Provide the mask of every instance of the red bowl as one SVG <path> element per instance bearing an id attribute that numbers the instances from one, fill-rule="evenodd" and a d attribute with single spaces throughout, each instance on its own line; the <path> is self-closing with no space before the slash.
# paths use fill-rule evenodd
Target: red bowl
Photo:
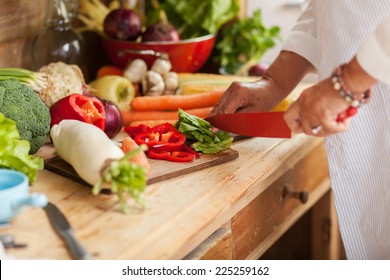
<path id="1" fill-rule="evenodd" d="M 105 37 L 103 39 L 103 48 L 111 62 L 118 67 L 123 68 L 131 61 L 137 58 L 143 59 L 150 68 L 157 57 L 158 57 L 167 55 L 172 65 L 172 71 L 180 73 L 181 72 L 195 72 L 203 66 L 209 57 L 215 44 L 215 35 L 211 34 L 205 36 L 174 42 L 164 41 L 166 42 L 142 42 L 142 43 L 117 40 Z"/>

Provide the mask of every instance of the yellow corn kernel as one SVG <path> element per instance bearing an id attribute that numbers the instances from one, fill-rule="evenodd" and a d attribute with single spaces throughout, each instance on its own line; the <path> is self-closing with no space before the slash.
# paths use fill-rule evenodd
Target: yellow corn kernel
<path id="1" fill-rule="evenodd" d="M 289 107 L 293 101 L 293 99 L 289 96 L 286 97 L 286 98 L 281 101 L 278 105 L 274 107 L 272 111 L 286 111 Z"/>
<path id="2" fill-rule="evenodd" d="M 258 79 L 257 77 L 249 77 L 229 75 L 224 75 L 204 73 L 179 73 L 179 88 L 177 92 L 180 95 L 195 94 L 207 91 L 220 90 L 226 90 L 230 85 L 234 81 L 246 82 L 250 82 L 254 81 Z"/>
<path id="3" fill-rule="evenodd" d="M 181 95 L 187 95 L 196 94 L 209 91 L 226 90 L 230 84 L 231 83 L 226 83 L 224 84 L 196 84 L 184 85 L 180 87 L 179 86 L 178 94 Z"/>

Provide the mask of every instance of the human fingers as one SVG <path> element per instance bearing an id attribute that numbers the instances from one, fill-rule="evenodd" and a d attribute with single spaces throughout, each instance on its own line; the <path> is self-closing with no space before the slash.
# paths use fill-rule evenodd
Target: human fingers
<path id="1" fill-rule="evenodd" d="M 243 87 L 241 87 L 239 83 L 235 82 L 234 81 L 224 93 L 220 99 L 215 105 L 209 115 L 223 114 L 232 113 L 236 112 L 240 107 L 243 107 L 244 103 L 244 96 Z"/>
<path id="2" fill-rule="evenodd" d="M 237 106 L 236 103 L 235 99 L 232 94 L 232 91 L 229 87 L 224 93 L 221 98 L 214 106 L 211 112 L 210 111 L 210 115 L 222 114 L 229 113 L 234 113 Z M 240 95 L 238 91 L 236 95 Z"/>
<path id="3" fill-rule="evenodd" d="M 284 114 L 284 119 L 289 127 L 293 133 L 301 133 L 303 132 L 301 124 L 300 115 L 300 108 L 297 102 L 293 102 L 288 109 Z"/>
<path id="4" fill-rule="evenodd" d="M 351 119 L 349 118 L 342 120 L 338 120 L 336 115 L 327 119 L 323 119 L 319 121 L 315 122 L 311 122 L 304 120 L 302 122 L 302 129 L 305 134 L 315 136 L 322 137 L 326 137 L 331 135 L 334 134 L 345 131 L 348 127 L 350 123 Z"/>
<path id="5" fill-rule="evenodd" d="M 334 134 L 345 131 L 348 127 L 350 123 L 351 119 L 349 118 L 342 121 L 332 120 L 333 121 L 323 122 L 323 123 L 312 128 L 311 131 L 312 135 L 322 137 L 326 137 L 331 135 Z"/>

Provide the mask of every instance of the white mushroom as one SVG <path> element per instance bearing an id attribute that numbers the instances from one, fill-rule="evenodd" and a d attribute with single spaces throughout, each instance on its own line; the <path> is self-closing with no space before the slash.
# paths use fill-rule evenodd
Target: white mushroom
<path id="1" fill-rule="evenodd" d="M 151 68 L 151 70 L 152 70 L 160 74 L 160 75 L 164 76 L 171 70 L 172 66 L 169 60 L 167 59 L 161 58 L 157 58 L 154 62 Z"/>
<path id="2" fill-rule="evenodd" d="M 125 67 L 123 75 L 125 77 L 135 84 L 140 83 L 145 76 L 148 69 L 147 70 L 147 65 L 144 60 L 140 59 L 135 59 Z"/>
<path id="3" fill-rule="evenodd" d="M 179 86 L 179 78 L 177 73 L 175 72 L 169 72 L 164 76 L 165 88 L 163 94 L 164 95 L 174 95 Z"/>
<path id="4" fill-rule="evenodd" d="M 158 73 L 154 71 L 150 70 L 146 74 L 143 80 L 142 81 L 142 86 L 143 94 L 149 96 L 155 96 L 162 95 L 165 87 L 165 84 L 162 76 Z"/>

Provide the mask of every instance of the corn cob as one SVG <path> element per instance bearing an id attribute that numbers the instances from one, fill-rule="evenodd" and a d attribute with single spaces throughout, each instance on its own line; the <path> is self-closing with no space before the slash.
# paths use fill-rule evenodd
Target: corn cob
<path id="1" fill-rule="evenodd" d="M 226 90 L 230 84 L 232 82 L 224 82 L 226 83 L 217 84 L 213 83 L 209 84 L 201 83 L 203 84 L 186 84 L 179 86 L 179 88 L 177 92 L 177 94 L 182 95 L 187 95 L 198 94 L 203 92 L 212 91 Z"/>
<path id="2" fill-rule="evenodd" d="M 204 73 L 179 73 L 179 87 L 177 93 L 181 95 L 195 94 L 207 91 L 224 90 L 228 88 L 230 84 L 234 81 L 246 82 L 250 82 L 254 81 L 258 79 L 258 77 L 254 77 L 227 75 L 223 75 Z"/>
<path id="3" fill-rule="evenodd" d="M 259 77 L 244 76 L 228 75 L 224 75 L 208 73 L 178 73 L 179 79 L 181 82 L 201 80 L 207 80 L 228 81 L 233 81 L 238 80 L 249 81 L 253 81 L 259 79 Z"/>

